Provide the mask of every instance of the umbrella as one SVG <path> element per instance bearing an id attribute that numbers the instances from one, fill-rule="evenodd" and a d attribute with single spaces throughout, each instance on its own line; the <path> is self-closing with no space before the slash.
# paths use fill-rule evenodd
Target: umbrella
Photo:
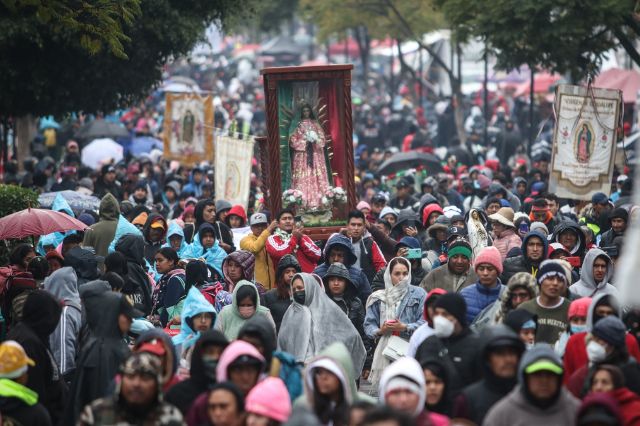
<path id="1" fill-rule="evenodd" d="M 120 137 L 125 138 L 130 136 L 126 128 L 119 124 L 107 121 L 103 119 L 96 119 L 83 126 L 76 132 L 75 137 L 86 140 L 90 140 L 98 138 L 118 138 Z"/>
<path id="2" fill-rule="evenodd" d="M 123 159 L 123 147 L 112 139 L 105 138 L 103 139 L 96 139 L 84 147 L 81 153 L 81 160 L 83 164 L 94 169 L 98 169 L 105 161 L 112 160 L 118 162 Z"/>
<path id="3" fill-rule="evenodd" d="M 87 228 L 85 224 L 64 213 L 43 209 L 29 208 L 24 210 L 11 214 L 0 219 L 0 239 L 12 239 L 21 238 L 29 236 L 40 236 L 49 234 L 55 232 L 63 232 L 71 230 L 83 230 Z"/>
<path id="4" fill-rule="evenodd" d="M 137 156 L 141 154 L 148 153 L 154 148 L 158 149 L 163 150 L 163 142 L 158 139 L 154 138 L 150 136 L 141 136 L 133 139 L 130 145 L 129 150 L 132 155 Z"/>
<path id="5" fill-rule="evenodd" d="M 435 155 L 431 154 L 414 151 L 404 152 L 395 154 L 381 164 L 381 165 L 376 172 L 382 175 L 387 175 L 412 168 L 423 167 L 431 174 L 435 174 L 443 171 L 440 161 Z"/>
<path id="6" fill-rule="evenodd" d="M 74 191 L 66 190 L 64 191 L 44 193 L 39 195 L 38 200 L 40 207 L 45 208 L 51 208 L 54 200 L 59 193 L 67 202 L 73 211 L 77 216 L 86 210 L 98 210 L 100 203 L 100 199 L 94 196 L 87 195 Z"/>

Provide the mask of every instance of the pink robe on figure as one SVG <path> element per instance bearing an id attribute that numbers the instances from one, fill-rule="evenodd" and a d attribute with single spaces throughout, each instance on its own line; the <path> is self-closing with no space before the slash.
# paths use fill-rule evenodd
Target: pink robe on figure
<path id="1" fill-rule="evenodd" d="M 299 190 L 303 193 L 303 208 L 308 209 L 321 207 L 321 199 L 325 192 L 329 187 L 328 175 L 325 160 L 324 149 L 326 142 L 325 134 L 320 125 L 315 121 L 311 119 L 303 119 L 299 123 L 296 129 L 290 138 L 290 145 L 293 150 L 292 169 L 292 188 Z M 307 143 L 306 136 L 309 131 L 314 131 L 317 135 L 317 140 L 312 144 L 313 148 L 313 167 L 309 167 L 307 155 Z"/>

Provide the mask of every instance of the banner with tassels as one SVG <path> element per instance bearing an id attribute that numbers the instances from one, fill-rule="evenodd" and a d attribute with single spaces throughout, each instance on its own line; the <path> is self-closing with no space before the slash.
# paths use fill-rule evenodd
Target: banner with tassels
<path id="1" fill-rule="evenodd" d="M 552 157 L 550 167 L 549 190 L 562 198 L 589 200 L 594 193 L 599 192 L 609 193 L 613 171 L 618 130 L 621 118 L 622 100 L 622 91 L 596 88 L 590 84 L 586 87 L 562 84 L 557 88 L 555 101 L 556 121 L 554 132 Z"/>
<path id="2" fill-rule="evenodd" d="M 245 135 L 216 135 L 216 142 L 215 169 L 215 187 L 216 199 L 224 199 L 234 205 L 239 203 L 246 209 L 248 204 L 251 179 L 251 169 L 254 145 L 253 137 Z"/>

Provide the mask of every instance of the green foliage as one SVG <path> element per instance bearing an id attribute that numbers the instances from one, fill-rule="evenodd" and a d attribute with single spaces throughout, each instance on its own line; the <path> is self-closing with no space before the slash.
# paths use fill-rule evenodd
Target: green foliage
<path id="1" fill-rule="evenodd" d="M 29 207 L 36 208 L 39 206 L 38 199 L 38 194 L 33 190 L 13 185 L 8 185 L 0 184 L 0 218 L 25 209 Z"/>
<path id="2" fill-rule="evenodd" d="M 86 112 L 109 111 L 132 104 L 144 98 L 162 78 L 161 68 L 169 59 L 188 53 L 196 42 L 202 39 L 206 28 L 213 23 L 226 27 L 236 25 L 254 14 L 257 0 L 140 0 L 140 14 L 125 31 L 130 41 L 123 43 L 125 57 L 117 57 L 105 48 L 91 55 L 70 31 L 57 32 L 52 25 L 32 22 L 27 29 L 19 29 L 0 7 L 0 57 L 12 59 L 0 62 L 0 115 L 21 115 L 29 113 L 37 115 L 61 115 L 69 112 L 82 110 Z M 134 0 L 94 0 L 99 3 L 127 4 Z M 90 37 L 84 41 L 95 48 Z"/>
<path id="3" fill-rule="evenodd" d="M 298 8 L 299 0 L 271 0 L 261 2 L 256 6 L 257 12 L 252 21 L 258 25 L 259 30 L 267 32 L 279 32 L 281 23 L 292 20 Z"/>
<path id="4" fill-rule="evenodd" d="M 580 0 L 435 0 L 459 38 L 463 40 L 473 37 L 480 37 L 485 41 L 490 51 L 497 59 L 497 68 L 508 70 L 527 64 L 532 67 L 538 66 L 561 73 L 570 73 L 577 80 L 597 70 L 608 50 L 620 44 L 614 33 L 623 25 L 625 17 L 631 17 L 635 1 L 607 0 L 588 1 Z"/>

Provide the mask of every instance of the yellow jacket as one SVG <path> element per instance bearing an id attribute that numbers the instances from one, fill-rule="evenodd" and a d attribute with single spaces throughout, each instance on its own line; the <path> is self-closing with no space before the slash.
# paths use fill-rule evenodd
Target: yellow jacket
<path id="1" fill-rule="evenodd" d="M 275 268 L 272 259 L 268 254 L 265 247 L 267 239 L 270 235 L 269 230 L 265 230 L 257 237 L 252 233 L 251 233 L 243 238 L 240 243 L 240 249 L 253 253 L 256 259 L 254 272 L 256 281 L 260 283 L 268 290 L 276 287 Z"/>

